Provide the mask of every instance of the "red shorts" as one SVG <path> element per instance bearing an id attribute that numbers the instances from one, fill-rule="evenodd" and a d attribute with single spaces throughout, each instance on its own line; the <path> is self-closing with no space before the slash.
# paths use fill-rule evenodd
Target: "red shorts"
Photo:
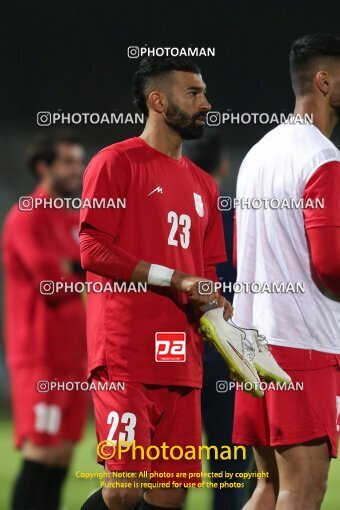
<path id="1" fill-rule="evenodd" d="M 303 390 L 267 390 L 264 397 L 258 398 L 240 390 L 236 391 L 233 437 L 233 443 L 253 446 L 280 446 L 298 444 L 325 437 L 329 439 L 330 453 L 332 457 L 337 457 L 339 431 L 340 427 L 339 415 L 340 411 L 340 356 L 336 355 L 294 348 L 271 346 L 271 350 L 278 363 L 291 376 L 293 384 L 299 382 L 303 383 Z"/>
<path id="2" fill-rule="evenodd" d="M 59 391 L 55 390 L 47 391 L 45 381 L 86 381 L 86 371 L 69 374 L 56 372 L 45 368 L 25 367 L 10 368 L 10 374 L 12 401 L 12 407 L 14 418 L 14 436 L 15 446 L 20 448 L 25 438 L 30 440 L 37 446 L 57 446 L 64 440 L 76 442 L 81 439 L 86 419 L 89 396 L 87 391 Z"/>
<path id="3" fill-rule="evenodd" d="M 200 389 L 185 387 L 171 387 L 147 385 L 141 383 L 125 382 L 120 384 L 125 387 L 109 391 L 93 391 L 93 396 L 96 426 L 97 440 L 99 444 L 108 440 L 116 445 L 124 441 L 131 442 L 144 448 L 144 460 L 138 448 L 133 452 L 131 448 L 127 451 L 118 453 L 118 445 L 114 452 L 112 446 L 104 447 L 103 453 L 99 453 L 98 463 L 105 464 L 110 471 L 142 471 L 153 472 L 152 481 L 161 481 L 178 480 L 176 473 L 201 473 L 201 461 L 182 458 L 175 460 L 169 457 L 181 457 L 181 450 L 192 444 L 196 450 L 202 443 Z M 91 379 L 95 384 L 109 382 L 107 370 L 102 367 L 96 370 Z M 162 478 L 161 472 L 172 474 L 167 478 Z M 177 446 L 181 448 L 174 448 L 170 455 L 170 448 Z M 146 451 L 147 447 L 151 447 L 148 455 Z M 165 450 L 160 448 L 165 443 Z"/>

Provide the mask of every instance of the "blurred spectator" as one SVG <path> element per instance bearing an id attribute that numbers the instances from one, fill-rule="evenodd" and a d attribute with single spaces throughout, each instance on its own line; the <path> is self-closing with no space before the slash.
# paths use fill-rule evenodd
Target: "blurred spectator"
<path id="1" fill-rule="evenodd" d="M 79 195 L 84 165 L 84 149 L 76 139 L 68 136 L 55 136 L 42 139 L 31 147 L 27 161 L 39 184 L 32 194 L 21 199 L 12 208 L 6 218 L 3 237 L 3 251 L 5 286 L 5 336 L 6 358 L 10 376 L 11 393 L 14 422 L 15 446 L 21 449 L 22 465 L 14 487 L 11 510 L 58 510 L 61 488 L 72 457 L 75 442 L 80 440 L 86 417 L 87 393 L 78 391 L 49 391 L 49 381 L 79 381 L 86 380 L 85 310 L 81 295 L 73 292 L 55 292 L 56 282 L 73 283 L 82 281 L 85 276 L 80 266 L 78 232 L 78 212 L 71 208 L 57 206 L 50 200 L 72 198 Z"/>

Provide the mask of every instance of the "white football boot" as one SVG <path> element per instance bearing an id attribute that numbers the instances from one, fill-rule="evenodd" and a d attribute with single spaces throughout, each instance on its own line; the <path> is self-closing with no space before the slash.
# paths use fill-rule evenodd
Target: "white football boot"
<path id="1" fill-rule="evenodd" d="M 255 350 L 252 342 L 247 339 L 246 333 L 235 325 L 228 322 L 223 318 L 223 307 L 218 307 L 204 313 L 200 319 L 200 325 L 199 332 L 220 354 L 226 363 L 230 371 L 231 378 L 244 383 L 250 383 L 243 388 L 251 392 L 254 396 L 261 397 L 265 394 L 260 387 L 261 382 L 254 365 L 254 360 Z"/>
<path id="2" fill-rule="evenodd" d="M 249 329 L 241 328 L 245 333 L 249 341 L 252 342 L 255 352 L 254 361 L 254 365 L 260 377 L 265 380 L 288 384 L 292 382 L 291 378 L 278 364 L 270 350 L 265 336 L 260 334 L 256 327 Z"/>

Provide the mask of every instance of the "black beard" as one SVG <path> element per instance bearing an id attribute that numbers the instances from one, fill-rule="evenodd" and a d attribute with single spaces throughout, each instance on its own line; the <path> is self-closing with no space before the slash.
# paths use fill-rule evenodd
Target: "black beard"
<path id="1" fill-rule="evenodd" d="M 73 199 L 74 198 L 78 198 L 80 195 L 80 188 L 78 189 L 74 189 L 70 190 L 67 186 L 66 187 L 62 181 L 58 181 L 54 179 L 52 186 L 53 190 L 55 191 L 57 195 L 64 199 L 67 198 Z"/>
<path id="2" fill-rule="evenodd" d="M 205 112 L 200 112 L 192 116 L 181 110 L 174 103 L 169 103 L 169 107 L 166 113 L 165 120 L 166 124 L 179 134 L 183 140 L 187 140 L 198 139 L 202 137 L 204 133 L 204 125 L 197 125 L 195 122 L 196 119 L 207 113 Z"/>

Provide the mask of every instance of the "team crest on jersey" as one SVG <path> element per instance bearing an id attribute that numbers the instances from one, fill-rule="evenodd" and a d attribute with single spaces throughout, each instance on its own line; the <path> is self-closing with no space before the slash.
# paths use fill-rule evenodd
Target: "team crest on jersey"
<path id="1" fill-rule="evenodd" d="M 196 211 L 199 216 L 202 217 L 204 216 L 204 206 L 203 201 L 201 195 L 194 193 L 193 192 L 195 207 Z"/>

